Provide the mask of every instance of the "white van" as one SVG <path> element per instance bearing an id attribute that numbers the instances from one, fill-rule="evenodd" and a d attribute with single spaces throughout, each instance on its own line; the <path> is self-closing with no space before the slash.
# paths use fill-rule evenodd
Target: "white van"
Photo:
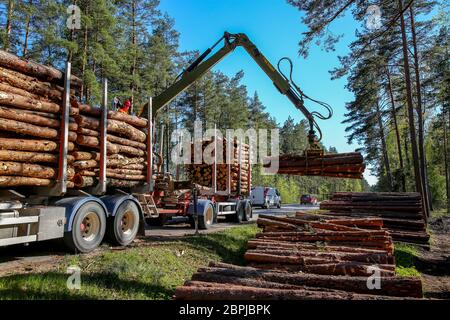
<path id="1" fill-rule="evenodd" d="M 250 196 L 250 200 L 253 207 L 257 206 L 261 206 L 263 208 L 267 209 L 271 206 L 276 206 L 277 208 L 281 208 L 281 197 L 279 192 L 277 189 L 269 187 L 254 187 L 251 191 Z"/>

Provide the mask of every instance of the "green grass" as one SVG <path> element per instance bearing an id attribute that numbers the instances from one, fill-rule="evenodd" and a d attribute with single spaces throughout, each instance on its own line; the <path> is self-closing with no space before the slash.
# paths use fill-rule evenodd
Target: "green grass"
<path id="1" fill-rule="evenodd" d="M 95 255 L 75 255 L 67 256 L 64 261 L 53 270 L 46 272 L 15 275 L 0 278 L 0 299 L 171 299 L 176 287 L 188 280 L 199 267 L 208 265 L 209 261 L 220 261 L 237 264 L 243 264 L 243 254 L 246 249 L 246 242 L 255 235 L 258 230 L 255 224 L 232 228 L 218 233 L 186 238 L 171 242 L 155 242 L 154 244 L 117 251 L 108 251 Z M 68 266 L 78 266 L 81 270 L 81 288 L 77 290 L 69 290 L 66 284 L 68 277 L 66 271 Z"/>
<path id="2" fill-rule="evenodd" d="M 415 257 L 418 256 L 418 249 L 414 246 L 403 244 L 395 244 L 395 248 L 396 270 L 396 274 L 400 276 L 420 276 L 420 272 L 415 268 L 414 261 Z"/>

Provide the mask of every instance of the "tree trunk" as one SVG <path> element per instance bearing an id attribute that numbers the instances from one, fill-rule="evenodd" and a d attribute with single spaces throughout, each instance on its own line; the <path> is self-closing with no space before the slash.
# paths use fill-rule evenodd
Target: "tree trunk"
<path id="1" fill-rule="evenodd" d="M 382 117 L 378 101 L 376 104 L 377 118 L 379 129 L 380 138 L 382 146 L 382 150 L 384 162 L 384 166 L 388 180 L 389 186 L 389 191 L 393 191 L 392 175 L 391 171 L 390 164 L 385 136 L 384 129 L 382 121 Z"/>
<path id="2" fill-rule="evenodd" d="M 34 110 L 43 112 L 56 113 L 60 112 L 60 106 L 52 102 L 48 102 L 30 98 L 15 94 L 2 91 L 0 91 L 0 103 L 4 105 L 10 106 L 22 109 Z"/>
<path id="3" fill-rule="evenodd" d="M 58 131 L 54 129 L 50 128 L 33 125 L 27 123 L 9 119 L 0 118 L 0 130 L 4 131 L 8 131 L 32 136 L 44 138 L 49 139 L 54 139 L 59 137 Z"/>
<path id="4" fill-rule="evenodd" d="M 0 176 L 0 186 L 3 187 L 27 186 L 47 186 L 52 185 L 53 181 L 49 179 L 45 179 L 29 177 L 13 176 Z"/>
<path id="5" fill-rule="evenodd" d="M 87 92 L 85 95 L 85 88 L 84 84 L 87 61 L 88 43 L 88 26 L 85 22 L 84 34 L 83 39 L 84 39 L 82 59 L 81 72 L 81 79 L 83 79 L 83 83 L 81 84 L 80 91 L 80 101 L 84 101 L 83 98 L 86 97 L 87 99 Z M 88 15 L 89 11 L 89 2 L 87 2 L 85 14 Z"/>
<path id="6" fill-rule="evenodd" d="M 15 0 L 10 0 L 8 1 L 7 12 L 6 31 L 6 37 L 5 46 L 5 50 L 9 50 L 10 48 L 10 41 L 12 26 L 13 13 L 14 9 Z"/>
<path id="7" fill-rule="evenodd" d="M 414 114 L 414 109 L 412 95 L 412 91 L 410 75 L 410 69 L 408 53 L 408 44 L 407 40 L 405 24 L 403 12 L 403 7 L 402 0 L 398 0 L 398 4 L 399 8 L 402 40 L 403 62 L 404 65 L 405 81 L 407 101 L 408 111 L 409 127 L 413 162 L 415 181 L 415 185 L 416 191 L 422 195 L 422 200 L 424 203 L 425 217 L 428 217 L 428 208 L 425 203 L 424 199 L 425 193 L 423 189 L 423 185 L 421 172 L 420 167 L 420 161 L 416 137 L 416 132 Z"/>
<path id="8" fill-rule="evenodd" d="M 46 118 L 35 114 L 23 112 L 23 110 L 1 107 L 0 105 L 0 117 L 6 119 L 14 120 L 24 122 L 35 125 L 40 126 L 53 128 L 60 129 L 60 121 L 55 119 Z"/>
<path id="9" fill-rule="evenodd" d="M 131 107 L 131 111 L 133 111 L 134 94 L 135 88 L 135 77 L 136 73 L 137 57 L 137 38 L 136 23 L 137 25 L 136 18 L 137 20 L 136 13 L 136 0 L 132 0 L 132 18 L 131 16 L 132 24 L 132 45 L 133 57 L 131 69 L 131 76 L 132 78 L 130 86 L 131 94 L 131 101 L 132 105 Z"/>
<path id="10" fill-rule="evenodd" d="M 28 46 L 28 42 L 30 30 L 31 14 L 32 13 L 28 12 L 27 15 L 26 21 L 25 34 L 22 52 L 22 57 L 26 57 Z M 33 4 L 33 0 L 30 0 L 29 3 L 29 9 L 30 11 Z"/>
<path id="11" fill-rule="evenodd" d="M 414 65 L 416 85 L 417 103 L 417 107 L 416 107 L 418 118 L 418 144 L 420 160 L 420 169 L 424 194 L 424 204 L 426 207 L 426 212 L 428 216 L 432 209 L 432 205 L 429 190 L 427 174 L 427 168 L 425 148 L 424 133 L 424 126 L 423 111 L 422 102 L 421 85 L 419 67 L 419 61 L 416 37 L 415 23 L 414 18 L 414 10 L 412 4 L 409 9 L 410 13 L 411 31 L 413 47 Z"/>
<path id="12" fill-rule="evenodd" d="M 396 109 L 395 104 L 395 100 L 393 95 L 391 78 L 389 68 L 387 67 L 386 66 L 388 85 L 388 91 L 391 102 L 391 110 L 393 123 L 396 136 L 397 148 L 398 152 L 400 169 L 401 173 L 401 184 L 402 190 L 400 191 L 406 192 L 406 184 L 403 159 L 401 144 L 400 131 L 399 133 L 398 125 Z"/>
<path id="13" fill-rule="evenodd" d="M 447 207 L 447 211 L 450 212 L 450 182 L 449 167 L 448 160 L 449 162 L 448 147 L 448 134 L 446 120 L 446 114 L 443 109 L 442 116 L 443 114 L 443 128 L 444 132 L 443 139 L 444 139 L 443 144 L 444 163 L 445 177 L 446 185 Z M 450 115 L 450 110 L 449 113 Z M 450 125 L 450 120 L 449 123 Z"/>
<path id="14" fill-rule="evenodd" d="M 0 164 L 0 176 L 19 176 L 40 178 L 47 179 L 51 179 L 56 177 L 56 171 L 54 168 L 33 164 L 22 163 L 7 161 L 2 161 Z"/>

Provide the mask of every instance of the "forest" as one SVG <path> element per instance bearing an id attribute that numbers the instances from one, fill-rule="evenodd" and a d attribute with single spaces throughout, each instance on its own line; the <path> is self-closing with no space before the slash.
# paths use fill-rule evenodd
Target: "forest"
<path id="1" fill-rule="evenodd" d="M 346 14 L 351 14 L 360 24 L 349 54 L 340 58 L 340 65 L 330 72 L 332 78 L 346 77 L 348 90 L 354 94 L 354 100 L 347 103 L 347 114 L 343 125 L 347 126 L 348 141 L 362 145 L 361 151 L 379 182 L 371 188 L 365 180 L 357 180 L 309 177 L 267 176 L 262 174 L 259 166 L 254 169 L 253 185 L 269 185 L 279 188 L 284 203 L 297 202 L 302 193 L 313 193 L 322 198 L 336 191 L 360 191 L 372 189 L 376 191 L 419 191 L 426 196 L 430 208 L 450 207 L 448 135 L 450 121 L 448 5 L 443 1 L 420 0 L 412 1 L 374 1 L 370 3 L 381 7 L 381 28 L 374 30 L 365 26 L 367 2 L 359 0 L 324 1 L 320 0 L 288 0 L 293 10 L 300 10 L 303 24 L 309 29 L 299 41 L 299 54 L 306 59 L 311 46 L 320 43 L 324 50 L 332 51 L 341 36 L 333 34 L 328 26 Z M 2 0 L 0 4 L 0 47 L 19 56 L 63 69 L 65 61 L 71 61 L 73 70 L 84 82 L 79 99 L 84 102 L 98 104 L 101 98 L 101 78 L 109 78 L 109 97 L 133 97 L 135 112 L 151 96 L 160 94 L 200 52 L 182 52 L 179 47 L 180 34 L 176 29 L 174 20 L 169 14 L 159 11 L 159 0 L 8 0 Z M 307 124 L 304 120 L 297 123 L 291 118 L 280 124 L 268 113 L 257 92 L 249 92 L 242 82 L 243 70 L 230 77 L 218 71 L 211 71 L 199 80 L 167 107 L 158 119 L 160 129 L 164 124 L 166 168 L 174 169 L 169 160 L 170 133 L 177 128 L 191 128 L 195 119 L 201 120 L 206 128 L 279 128 L 280 132 L 280 153 L 303 152 L 307 146 Z M 66 26 L 68 16 L 67 9 L 73 3 L 81 9 L 81 29 L 70 30 Z M 340 151 L 330 146 L 325 150 L 331 153 Z"/>

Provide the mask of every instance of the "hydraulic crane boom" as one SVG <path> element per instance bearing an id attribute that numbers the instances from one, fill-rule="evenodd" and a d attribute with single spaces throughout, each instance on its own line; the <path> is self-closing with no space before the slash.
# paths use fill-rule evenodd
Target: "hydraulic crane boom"
<path id="1" fill-rule="evenodd" d="M 308 139 L 310 147 L 309 152 L 316 152 L 321 154 L 321 150 L 318 144 L 322 136 L 321 131 L 314 117 L 325 120 L 332 116 L 332 110 L 330 106 L 326 104 L 312 99 L 306 96 L 292 80 L 292 62 L 287 58 L 282 58 L 278 64 L 278 70 L 273 66 L 249 39 L 244 33 L 232 34 L 225 32 L 224 36 L 217 41 L 212 47 L 208 49 L 201 55 L 179 75 L 173 84 L 160 94 L 153 99 L 153 118 L 157 111 L 172 101 L 177 95 L 185 90 L 236 48 L 239 46 L 243 47 L 265 73 L 272 81 L 276 88 L 290 100 L 298 110 L 302 112 L 309 122 L 309 132 Z M 325 116 L 316 111 L 310 113 L 304 104 L 304 98 L 320 104 L 328 110 L 328 115 Z M 291 68 L 289 78 L 280 71 L 280 64 L 283 60 L 287 60 Z M 225 45 L 207 59 L 206 59 L 214 49 L 223 39 Z M 147 103 L 142 110 L 141 115 L 147 115 Z M 319 133 L 319 139 L 315 133 L 316 129 Z"/>

